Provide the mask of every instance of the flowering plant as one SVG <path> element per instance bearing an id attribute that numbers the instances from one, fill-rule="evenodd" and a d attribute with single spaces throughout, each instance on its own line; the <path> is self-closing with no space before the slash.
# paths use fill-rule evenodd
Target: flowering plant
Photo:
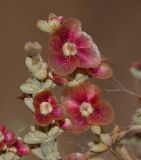
<path id="1" fill-rule="evenodd" d="M 141 131 L 141 120 L 140 116 L 141 110 L 137 110 L 133 116 L 132 123 L 127 128 L 123 129 L 116 125 L 110 134 L 103 131 L 102 127 L 111 124 L 114 118 L 114 112 L 111 104 L 103 98 L 101 89 L 97 85 L 93 83 L 93 78 L 97 78 L 103 80 L 111 78 L 113 74 L 112 68 L 110 67 L 106 58 L 102 56 L 97 46 L 94 42 L 90 35 L 83 31 L 79 20 L 72 18 L 66 20 L 64 17 L 50 14 L 48 20 L 40 20 L 36 23 L 38 28 L 43 31 L 50 34 L 49 43 L 50 53 L 48 53 L 46 61 L 43 60 L 41 56 L 41 45 L 37 42 L 29 42 L 25 44 L 25 49 L 27 53 L 25 63 L 30 73 L 30 77 L 20 87 L 22 94 L 19 99 L 23 100 L 26 106 L 30 109 L 33 114 L 34 124 L 26 135 L 22 139 L 16 136 L 14 132 L 8 130 L 4 125 L 0 125 L 0 160 L 15 160 L 27 155 L 31 152 L 40 159 L 45 160 L 102 160 L 103 153 L 110 151 L 119 160 L 130 160 L 132 159 L 123 141 L 135 136 Z M 88 150 L 84 153 L 73 153 L 63 158 L 59 153 L 57 141 L 58 136 L 66 131 L 72 132 L 74 134 L 79 134 L 88 130 L 90 128 L 97 138 L 97 140 L 88 143 Z M 131 72 L 135 77 L 140 78 L 141 76 L 140 67 L 139 63 L 134 65 L 131 68 Z M 119 90 L 127 92 L 139 98 L 140 98 L 137 94 L 130 91 L 124 87 L 114 78 L 113 78 L 119 86 Z"/>

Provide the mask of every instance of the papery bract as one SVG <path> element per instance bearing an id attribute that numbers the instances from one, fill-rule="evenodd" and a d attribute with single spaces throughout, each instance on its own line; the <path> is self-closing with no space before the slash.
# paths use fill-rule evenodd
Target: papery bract
<path id="1" fill-rule="evenodd" d="M 73 72 L 77 67 L 84 68 L 91 68 L 96 67 L 100 64 L 101 58 L 100 52 L 90 36 L 81 30 L 81 26 L 80 22 L 76 19 L 71 19 L 67 20 L 57 29 L 55 33 L 51 35 L 50 42 L 50 46 L 53 52 L 49 54 L 48 59 L 48 63 L 50 67 L 51 68 L 58 74 L 64 76 L 69 74 Z"/>
<path id="2" fill-rule="evenodd" d="M 100 89 L 96 86 L 90 83 L 85 83 L 78 86 L 66 89 L 65 88 L 63 99 L 62 97 L 62 102 L 64 102 L 64 107 L 66 108 L 68 116 L 69 116 L 71 120 L 73 125 L 72 130 L 72 132 L 77 133 L 84 131 L 90 127 L 90 125 L 106 125 L 113 121 L 114 114 L 111 105 L 106 101 L 101 99 L 101 93 Z"/>
<path id="3" fill-rule="evenodd" d="M 113 73 L 112 69 L 110 67 L 107 63 L 101 63 L 98 67 L 94 68 L 90 68 L 89 67 L 88 72 L 91 76 L 96 77 L 100 79 L 107 79 L 112 77 Z"/>
<path id="4" fill-rule="evenodd" d="M 40 92 L 34 97 L 33 102 L 33 103 L 35 110 L 35 119 L 38 124 L 42 126 L 46 126 L 53 122 L 53 120 L 58 120 L 62 119 L 63 115 L 63 108 L 57 104 L 57 101 L 53 94 L 49 91 L 47 90 L 45 90 Z"/>

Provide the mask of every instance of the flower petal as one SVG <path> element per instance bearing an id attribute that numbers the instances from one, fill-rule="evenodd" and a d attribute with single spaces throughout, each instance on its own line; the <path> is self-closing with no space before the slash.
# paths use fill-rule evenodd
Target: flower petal
<path id="1" fill-rule="evenodd" d="M 36 112 L 34 116 L 36 123 L 40 125 L 41 126 L 46 126 L 50 124 L 53 120 L 53 118 L 52 113 L 51 113 L 47 115 L 43 115 L 37 112 Z"/>
<path id="2" fill-rule="evenodd" d="M 81 25 L 80 21 L 79 21 L 76 19 L 68 19 L 70 20 L 66 20 L 61 26 L 51 37 L 49 43 L 51 48 L 56 52 L 53 53 L 57 53 L 61 50 L 62 50 L 63 45 L 69 38 L 70 36 L 71 38 L 76 35 L 73 33 L 76 32 L 81 29 Z"/>
<path id="3" fill-rule="evenodd" d="M 92 68 L 96 67 L 100 64 L 101 60 L 101 56 L 99 51 L 96 45 L 97 44 L 92 43 L 94 44 L 89 48 L 78 48 L 78 52 L 77 56 L 79 57 L 80 61 L 80 66 L 78 67 L 83 68 Z"/>
<path id="4" fill-rule="evenodd" d="M 112 122 L 114 117 L 114 113 L 111 105 L 106 101 L 103 101 L 98 104 L 94 104 L 95 106 L 94 111 L 88 118 L 88 123 L 95 125 L 106 125 Z"/>
<path id="5" fill-rule="evenodd" d="M 98 100 L 101 94 L 101 90 L 96 85 L 89 83 L 84 83 L 82 84 L 81 84 L 77 86 L 75 86 L 71 88 L 66 88 L 64 91 L 64 97 L 62 98 L 66 99 L 70 99 L 74 100 L 80 104 L 84 102 L 93 102 L 93 103 Z"/>
<path id="6" fill-rule="evenodd" d="M 86 32 L 78 31 L 80 32 L 76 32 L 72 37 L 70 35 L 70 41 L 76 44 L 77 48 L 80 49 L 85 48 L 83 49 L 91 48 L 93 45 L 93 41 L 90 35 L 89 36 Z"/>
<path id="7" fill-rule="evenodd" d="M 63 107 L 58 106 L 57 108 L 53 110 L 52 114 L 54 119 L 56 120 L 60 120 L 63 119 L 64 115 L 65 115 L 65 111 L 64 111 Z"/>
<path id="8" fill-rule="evenodd" d="M 72 117 L 79 115 L 80 115 L 80 109 L 79 111 L 80 106 L 76 101 L 69 99 L 68 99 L 63 103 L 65 104 L 63 104 L 66 110 L 68 115 Z"/>
<path id="9" fill-rule="evenodd" d="M 56 55 L 50 54 L 48 57 L 48 63 L 50 68 L 54 70 L 55 73 L 61 76 L 65 76 L 71 73 L 78 67 L 79 61 L 77 57 L 75 56 L 66 57 L 62 55 Z"/>
<path id="10" fill-rule="evenodd" d="M 106 63 L 102 63 L 102 64 L 99 65 L 101 66 L 94 68 L 92 68 L 88 69 L 89 74 L 92 76 L 96 77 L 100 79 L 106 79 L 111 78 L 112 74 L 113 76 L 113 71 L 111 67 L 107 64 Z"/>
<path id="11" fill-rule="evenodd" d="M 81 116 L 76 116 L 78 117 L 74 117 L 71 119 L 72 123 L 73 124 L 71 129 L 72 133 L 76 133 L 77 134 L 83 132 L 89 128 L 89 123 L 88 125 L 87 119 Z"/>
<path id="12" fill-rule="evenodd" d="M 39 111 L 40 109 L 40 104 L 43 102 L 48 102 L 53 106 L 51 107 L 56 108 L 57 102 L 57 101 L 51 92 L 47 90 L 45 90 L 40 92 L 36 95 L 35 96 L 33 100 L 33 104 L 35 109 L 35 111 Z"/>

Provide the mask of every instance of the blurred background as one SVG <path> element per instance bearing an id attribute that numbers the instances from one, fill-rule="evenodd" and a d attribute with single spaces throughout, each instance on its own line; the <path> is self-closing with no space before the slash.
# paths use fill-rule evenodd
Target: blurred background
<path id="1" fill-rule="evenodd" d="M 6 124 L 11 129 L 17 130 L 25 126 L 27 127 L 33 123 L 32 115 L 28 109 L 25 106 L 22 101 L 15 99 L 21 93 L 19 89 L 20 84 L 24 82 L 29 76 L 28 72 L 25 66 L 24 61 L 26 54 L 23 48 L 26 41 L 39 41 L 43 48 L 43 56 L 45 59 L 48 51 L 47 40 L 48 42 L 48 35 L 40 31 L 36 27 L 36 21 L 39 19 L 47 19 L 49 13 L 54 13 L 58 15 L 62 15 L 66 18 L 75 17 L 81 20 L 83 30 L 90 34 L 99 48 L 101 52 L 105 57 L 109 58 L 109 62 L 114 71 L 115 77 L 128 89 L 136 92 L 133 77 L 130 75 L 129 68 L 132 63 L 137 60 L 141 60 L 141 1 L 139 0 L 85 0 L 19 0 L 0 0 L 0 91 L 0 122 Z M 130 116 L 138 105 L 135 97 L 121 92 L 104 92 L 107 99 L 109 100 L 113 107 L 115 112 L 115 117 L 114 124 L 118 123 L 123 126 L 127 124 L 130 120 Z M 79 150 L 79 146 L 83 151 L 82 143 L 87 142 L 87 137 L 91 138 L 90 133 L 85 133 L 80 136 L 75 136 L 68 133 L 60 137 L 61 142 L 65 140 L 65 143 L 60 143 L 61 152 L 68 153 Z M 111 82 L 107 81 L 105 82 L 94 80 L 97 83 L 104 89 L 110 88 L 115 90 L 115 86 Z M 78 140 L 78 146 L 73 143 Z M 26 159 L 30 159 L 28 156 Z"/>

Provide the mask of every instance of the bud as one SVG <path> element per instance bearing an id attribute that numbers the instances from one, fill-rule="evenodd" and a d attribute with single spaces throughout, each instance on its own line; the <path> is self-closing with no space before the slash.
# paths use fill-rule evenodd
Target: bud
<path id="1" fill-rule="evenodd" d="M 49 20 L 48 21 L 44 20 L 38 20 L 37 22 L 37 26 L 41 31 L 46 32 L 52 33 L 58 29 L 61 25 L 64 19 L 62 16 L 59 16 L 59 17 L 54 14 L 50 14 L 49 16 Z"/>
<path id="2" fill-rule="evenodd" d="M 100 142 L 99 144 L 93 144 L 93 145 L 90 149 L 90 151 L 97 153 L 100 153 L 105 151 L 108 150 L 109 146 L 108 148 L 108 145 L 105 144 Z"/>
<path id="3" fill-rule="evenodd" d="M 131 74 L 136 78 L 140 80 L 141 80 L 141 62 L 135 62 L 130 69 Z"/>
<path id="4" fill-rule="evenodd" d="M 101 134 L 100 136 L 101 142 L 102 142 L 108 145 L 109 146 L 113 145 L 112 144 L 112 138 L 110 134 Z"/>
<path id="5" fill-rule="evenodd" d="M 101 133 L 101 126 L 97 126 L 93 125 L 92 127 L 91 125 L 91 129 L 95 134 L 100 135 Z"/>
<path id="6" fill-rule="evenodd" d="M 38 56 L 40 54 L 42 47 L 38 42 L 27 42 L 24 47 L 25 51 L 27 52 L 29 57 L 33 58 L 34 56 Z"/>

